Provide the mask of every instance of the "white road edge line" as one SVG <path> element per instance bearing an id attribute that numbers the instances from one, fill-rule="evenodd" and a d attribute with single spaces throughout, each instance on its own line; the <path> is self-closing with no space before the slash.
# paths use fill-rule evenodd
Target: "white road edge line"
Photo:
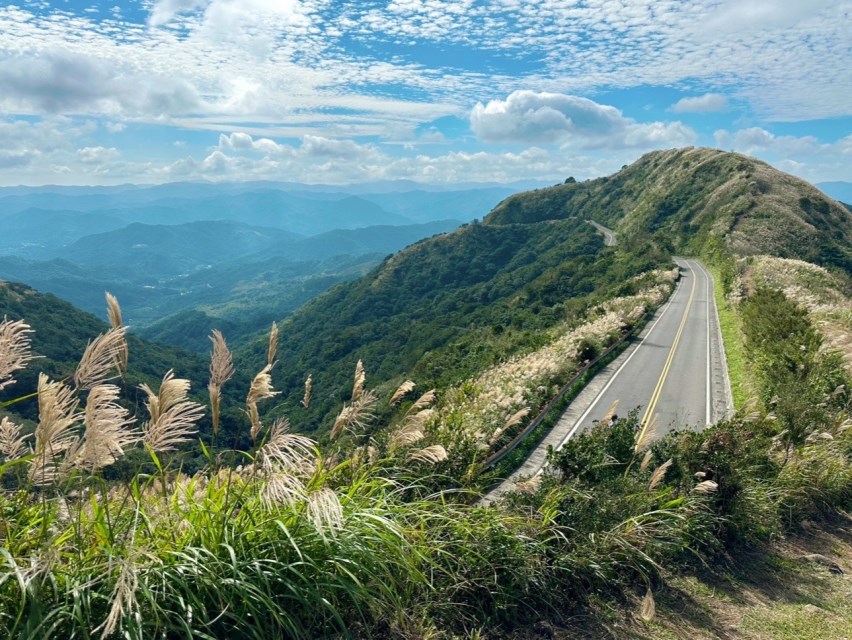
<path id="1" fill-rule="evenodd" d="M 706 382 L 706 425 L 712 424 L 712 408 L 711 385 L 712 376 L 711 355 L 711 345 L 710 298 L 711 294 L 709 273 L 696 260 L 696 264 L 704 274 L 706 281 L 706 336 L 707 350 L 706 357 L 707 361 Z"/>

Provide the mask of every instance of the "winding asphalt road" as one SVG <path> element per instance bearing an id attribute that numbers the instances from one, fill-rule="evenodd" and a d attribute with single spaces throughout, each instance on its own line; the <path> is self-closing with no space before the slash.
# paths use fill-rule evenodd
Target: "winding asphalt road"
<path id="1" fill-rule="evenodd" d="M 724 418 L 731 410 L 730 391 L 713 290 L 712 277 L 698 260 L 675 259 L 680 268 L 681 278 L 669 301 L 661 307 L 634 343 L 592 380 L 562 415 L 548 436 L 516 472 L 484 498 L 483 503 L 491 502 L 513 487 L 517 480 L 541 473 L 546 463 L 547 447 L 561 448 L 570 438 L 588 429 L 617 402 L 617 414 L 623 416 L 638 406 L 642 430 L 657 422 L 659 435 L 673 429 L 701 429 Z"/>

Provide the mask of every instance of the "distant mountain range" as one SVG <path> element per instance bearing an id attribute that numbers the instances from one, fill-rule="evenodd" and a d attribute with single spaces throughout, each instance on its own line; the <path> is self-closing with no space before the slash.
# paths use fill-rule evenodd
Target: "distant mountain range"
<path id="1" fill-rule="evenodd" d="M 817 183 L 816 186 L 822 190 L 827 195 L 846 204 L 852 204 L 852 182 L 836 181 L 826 182 Z"/>
<path id="2" fill-rule="evenodd" d="M 211 184 L 178 183 L 155 186 L 0 188 L 0 278 L 21 282 L 59 296 L 90 312 L 102 312 L 104 289 L 120 296 L 126 319 L 139 332 L 151 325 L 150 335 L 173 344 L 203 350 L 209 347 L 205 337 L 211 327 L 226 326 L 234 330 L 234 340 L 275 319 L 280 319 L 333 284 L 363 275 L 384 257 L 414 242 L 452 229 L 487 212 L 513 190 L 499 185 L 461 190 L 401 190 L 421 185 L 395 183 L 369 185 L 377 192 L 356 194 L 333 187 L 268 183 Z M 182 314 L 172 323 L 168 316 Z"/>

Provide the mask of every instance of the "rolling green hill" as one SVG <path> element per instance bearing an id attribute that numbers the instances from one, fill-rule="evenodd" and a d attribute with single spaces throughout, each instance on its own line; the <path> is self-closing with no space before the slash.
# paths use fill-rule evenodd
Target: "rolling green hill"
<path id="1" fill-rule="evenodd" d="M 405 375 L 412 375 L 422 388 L 447 387 L 519 351 L 539 346 L 547 340 L 546 329 L 562 321 L 579 321 L 593 303 L 609 296 L 627 292 L 626 280 L 642 271 L 661 264 L 667 258 L 653 249 L 629 255 L 604 248 L 602 239 L 585 221 L 575 219 L 520 225 L 475 224 L 418 243 L 389 258 L 361 280 L 336 286 L 295 313 L 282 327 L 281 367 L 276 382 L 285 393 L 280 406 L 300 430 L 322 433 L 348 393 L 356 360 L 363 359 L 373 384 Z M 308 374 L 314 375 L 314 401 L 308 413 L 297 408 L 303 381 Z M 241 360 L 256 366 L 264 347 L 259 341 L 244 348 Z"/>
<path id="2" fill-rule="evenodd" d="M 496 207 L 486 220 L 488 224 L 529 223 L 575 216 L 595 220 L 616 230 L 629 248 L 632 239 L 652 235 L 670 251 L 700 254 L 711 238 L 720 239 L 733 254 L 741 256 L 761 254 L 800 259 L 852 272 L 852 218 L 848 210 L 805 181 L 777 170 L 765 163 L 743 155 L 702 148 L 686 148 L 650 153 L 613 175 L 581 183 L 565 184 L 512 196 Z"/>

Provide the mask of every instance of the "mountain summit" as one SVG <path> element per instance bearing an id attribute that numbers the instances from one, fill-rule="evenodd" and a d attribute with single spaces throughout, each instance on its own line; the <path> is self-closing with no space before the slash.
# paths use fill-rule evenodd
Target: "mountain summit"
<path id="1" fill-rule="evenodd" d="M 710 238 L 720 238 L 734 254 L 742 256 L 760 254 L 800 259 L 852 272 L 852 216 L 848 210 L 805 181 L 780 171 L 761 161 L 739 154 L 704 148 L 683 148 L 650 153 L 613 175 L 580 183 L 572 182 L 511 196 L 498 205 L 485 220 L 485 224 L 498 225 L 570 218 L 591 219 L 615 229 L 623 239 L 651 233 L 675 251 L 691 250 L 697 254 Z"/>

